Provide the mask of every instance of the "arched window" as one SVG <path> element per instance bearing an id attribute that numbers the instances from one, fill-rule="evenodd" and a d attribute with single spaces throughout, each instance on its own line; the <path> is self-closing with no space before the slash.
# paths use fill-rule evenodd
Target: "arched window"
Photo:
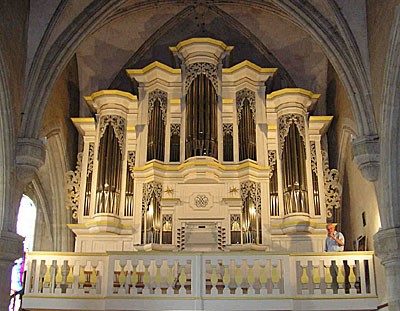
<path id="1" fill-rule="evenodd" d="M 188 90 L 186 97 L 186 158 L 205 155 L 216 158 L 218 157 L 217 112 L 218 104 L 216 91 L 211 80 L 204 74 L 199 74 L 192 82 Z"/>

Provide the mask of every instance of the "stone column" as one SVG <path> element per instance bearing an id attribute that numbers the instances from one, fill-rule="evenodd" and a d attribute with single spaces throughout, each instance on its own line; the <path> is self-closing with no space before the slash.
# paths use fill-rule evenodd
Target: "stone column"
<path id="1" fill-rule="evenodd" d="M 1 277 L 0 288 L 0 310 L 8 310 L 10 291 L 11 272 L 14 260 L 22 256 L 23 248 L 23 238 L 15 233 L 4 231 L 0 231 L 0 273 Z"/>
<path id="2" fill-rule="evenodd" d="M 380 259 L 382 264 L 385 268 L 389 309 L 391 311 L 396 311 L 400 310 L 400 227 L 397 228 L 381 229 L 375 234 L 374 239 L 375 252 Z"/>

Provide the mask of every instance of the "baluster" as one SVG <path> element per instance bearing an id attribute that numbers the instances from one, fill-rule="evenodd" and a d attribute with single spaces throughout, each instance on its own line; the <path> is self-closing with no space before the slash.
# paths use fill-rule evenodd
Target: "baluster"
<path id="1" fill-rule="evenodd" d="M 236 277 L 235 279 L 236 273 L 236 269 L 235 260 L 231 259 L 233 260 L 230 260 L 229 269 L 230 280 L 229 285 L 230 293 L 235 295 L 237 287 Z"/>
<path id="2" fill-rule="evenodd" d="M 185 291 L 184 285 L 186 282 L 186 278 L 185 267 L 181 267 L 181 271 L 179 277 L 179 281 L 181 285 L 179 291 L 179 295 L 185 295 L 186 293 L 186 289 Z"/>
<path id="3" fill-rule="evenodd" d="M 125 267 L 126 280 L 125 281 L 125 293 L 127 294 L 131 294 L 131 290 L 133 285 L 133 279 L 132 281 L 133 274 L 133 270 L 134 270 L 132 265 L 131 260 L 127 260 L 127 263 Z"/>
<path id="4" fill-rule="evenodd" d="M 143 288 L 143 295 L 148 295 L 150 294 L 150 290 L 149 286 L 150 278 L 149 267 L 150 263 L 146 260 L 147 261 L 143 261 L 144 267 L 143 282 L 144 287 Z"/>
<path id="5" fill-rule="evenodd" d="M 216 286 L 218 282 L 218 277 L 215 265 L 211 265 L 211 269 L 210 282 L 212 287 L 211 288 L 211 294 L 212 296 L 216 296 L 218 294 L 218 290 L 217 290 Z"/>
<path id="6" fill-rule="evenodd" d="M 350 294 L 353 295 L 357 294 L 357 279 L 355 273 L 356 268 L 355 261 L 353 260 L 348 260 L 348 264 L 349 270 L 348 280 L 350 287 Z"/>
<path id="7" fill-rule="evenodd" d="M 262 295 L 263 296 L 268 294 L 268 288 L 267 290 L 268 283 L 267 266 L 267 262 L 262 261 L 260 265 L 260 272 L 259 276 L 260 284 L 260 295 Z"/>
<path id="8" fill-rule="evenodd" d="M 174 294 L 175 293 L 174 289 L 176 281 L 176 279 L 174 271 L 175 264 L 173 262 L 169 262 L 168 264 L 167 277 L 168 288 L 167 289 L 167 295 L 170 296 Z"/>
<path id="9" fill-rule="evenodd" d="M 230 283 L 231 277 L 229 271 L 228 265 L 223 265 L 223 274 L 222 278 L 224 286 L 223 291 L 223 295 L 228 295 L 230 292 L 229 285 L 229 281 Z"/>
<path id="10" fill-rule="evenodd" d="M 241 271 L 242 262 L 243 261 L 239 260 L 238 261 L 235 268 L 235 281 L 237 285 L 237 287 L 236 294 L 243 295 L 243 290 L 241 287 L 241 285 L 243 280 L 242 269 Z"/>
<path id="11" fill-rule="evenodd" d="M 155 281 L 156 286 L 155 293 L 156 295 L 160 295 L 162 294 L 162 290 L 161 287 L 163 286 L 162 283 L 162 276 L 161 271 L 162 261 L 161 263 L 158 259 L 156 262 L 155 260 L 155 270 L 156 268 Z"/>
<path id="12" fill-rule="evenodd" d="M 272 293 L 275 294 L 279 294 L 280 292 L 280 288 L 279 284 L 281 280 L 281 276 L 280 261 L 276 262 L 272 262 L 271 281 L 272 279 L 273 286 Z"/>
<path id="13" fill-rule="evenodd" d="M 332 285 L 333 287 L 333 279 L 331 273 L 331 266 L 330 261 L 326 261 L 325 264 L 324 279 L 326 286 L 326 293 L 327 295 L 331 295 L 333 294 L 333 290 Z"/>
<path id="14" fill-rule="evenodd" d="M 161 265 L 160 268 L 160 284 L 161 294 L 165 295 L 166 294 L 169 287 L 168 276 L 169 269 L 168 265 L 167 260 L 163 260 Z"/>
<path id="15" fill-rule="evenodd" d="M 51 273 L 51 267 L 50 265 L 46 265 L 46 261 L 42 261 L 42 267 L 41 274 L 43 274 L 42 280 L 41 291 L 43 293 L 50 293 L 50 289 Z"/>
<path id="16" fill-rule="evenodd" d="M 101 294 L 102 292 L 102 281 L 104 273 L 104 269 L 103 262 L 101 259 L 97 264 L 96 271 L 95 270 L 96 278 L 95 286 L 96 290 L 96 294 Z"/>
<path id="17" fill-rule="evenodd" d="M 62 267 L 63 267 L 62 263 L 59 264 L 57 260 L 56 265 L 56 269 L 55 282 L 55 286 L 54 293 L 57 294 L 61 294 L 62 292 L 62 287 L 65 279 L 62 273 Z"/>
<path id="18" fill-rule="evenodd" d="M 309 289 L 307 285 L 308 285 L 309 280 L 307 270 L 307 265 L 304 264 L 304 262 L 300 262 L 301 275 L 300 279 L 301 287 L 301 293 L 304 294 L 309 293 Z"/>
<path id="19" fill-rule="evenodd" d="M 118 295 L 123 295 L 127 293 L 126 290 L 125 283 L 126 285 L 126 275 L 125 271 L 126 261 L 124 260 L 120 260 L 119 265 L 120 265 L 120 269 L 118 277 L 118 281 L 119 285 L 118 290 Z"/>
<path id="20" fill-rule="evenodd" d="M 313 290 L 314 294 L 320 295 L 321 293 L 321 279 L 319 262 L 317 263 L 318 265 L 316 266 L 312 265 L 312 274 Z"/>
<path id="21" fill-rule="evenodd" d="M 205 260 L 205 291 L 206 295 L 212 294 L 211 293 L 212 285 L 211 281 L 212 269 L 211 264 L 211 260 Z"/>
<path id="22" fill-rule="evenodd" d="M 192 262 L 189 258 L 186 262 L 185 266 L 185 270 L 186 280 L 185 284 L 184 284 L 186 291 L 187 294 L 191 294 L 192 283 L 192 276 L 191 272 L 192 268 Z"/>
<path id="23" fill-rule="evenodd" d="M 149 292 L 150 294 L 154 294 L 155 292 L 156 286 L 157 288 L 155 277 L 156 279 L 157 267 L 155 263 L 155 260 L 151 260 L 148 267 L 149 277 L 149 284 L 148 282 Z"/>
<path id="24" fill-rule="evenodd" d="M 242 281 L 240 285 L 243 294 L 248 294 L 248 290 L 250 286 L 248 279 L 248 275 L 250 270 L 246 259 L 244 259 L 241 266 L 242 276 Z"/>
<path id="25" fill-rule="evenodd" d="M 360 270 L 360 280 L 361 294 L 365 295 L 366 294 L 367 294 L 366 278 L 365 269 L 365 262 L 364 260 L 360 260 L 359 268 Z"/>
<path id="26" fill-rule="evenodd" d="M 26 287 L 27 292 L 32 293 L 37 293 L 38 291 L 38 286 L 39 278 L 35 279 L 39 276 L 39 272 L 36 270 L 40 268 L 39 267 L 37 264 L 37 260 L 35 259 L 31 261 L 27 261 L 28 272 L 27 273 L 27 279 L 26 279 L 28 283 Z M 30 266 L 30 270 L 29 268 Z"/>
<path id="27" fill-rule="evenodd" d="M 273 286 L 272 277 L 272 262 L 271 260 L 267 260 L 266 269 L 266 274 L 267 278 L 266 287 L 268 293 L 271 294 L 272 294 L 274 285 Z"/>
<path id="28" fill-rule="evenodd" d="M 342 294 L 341 295 L 345 294 L 345 277 L 344 264 L 342 260 L 340 260 L 340 264 L 337 265 L 337 276 L 338 290 L 338 294 Z M 336 261 L 338 261 L 337 259 Z"/>
<path id="29" fill-rule="evenodd" d="M 250 293 L 251 295 L 260 294 L 261 285 L 260 278 L 261 270 L 260 265 L 260 261 L 256 259 L 252 267 L 251 272 L 249 275 L 249 281 L 251 285 Z"/>

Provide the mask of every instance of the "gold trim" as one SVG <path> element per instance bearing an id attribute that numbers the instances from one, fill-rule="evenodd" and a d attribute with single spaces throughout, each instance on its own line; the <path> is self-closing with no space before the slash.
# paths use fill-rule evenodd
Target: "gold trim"
<path id="1" fill-rule="evenodd" d="M 97 98 L 103 96 L 111 95 L 115 95 L 125 97 L 133 101 L 135 101 L 137 100 L 137 96 L 132 94 L 131 93 L 118 90 L 103 90 L 95 92 L 88 96 L 84 96 L 84 99 L 87 101 L 93 101 Z"/>
<path id="2" fill-rule="evenodd" d="M 175 99 L 170 99 L 170 104 L 173 105 L 179 105 L 181 103 L 181 99 L 177 98 Z"/>
<path id="3" fill-rule="evenodd" d="M 143 75 L 152 70 L 155 68 L 159 68 L 159 69 L 163 70 L 172 74 L 181 74 L 181 69 L 179 69 L 173 68 L 167 65 L 157 61 L 155 61 L 140 69 L 127 69 L 126 71 L 129 76 L 139 75 Z"/>
<path id="4" fill-rule="evenodd" d="M 223 74 L 229 74 L 234 72 L 244 67 L 249 67 L 254 70 L 260 73 L 269 73 L 274 74 L 277 70 L 277 68 L 267 68 L 261 67 L 247 60 L 245 60 L 229 68 L 223 68 L 222 71 Z"/>
<path id="5" fill-rule="evenodd" d="M 276 224 L 272 223 L 271 222 L 271 227 L 275 228 L 284 229 L 294 226 L 302 226 L 306 225 L 312 227 L 316 229 L 325 229 L 326 227 L 326 223 L 318 223 L 313 221 L 309 221 L 303 220 L 305 221 L 298 220 L 300 221 L 295 221 L 285 222 L 285 220 L 283 220 L 283 223 Z M 298 215 L 301 216 L 303 215 Z"/>
<path id="6" fill-rule="evenodd" d="M 226 45 L 225 43 L 219 40 L 214 39 L 210 38 L 191 38 L 180 42 L 175 46 L 169 47 L 170 51 L 172 52 L 176 52 L 182 48 L 191 44 L 196 43 L 207 43 L 221 47 L 224 51 L 230 51 L 235 47 Z"/>
<path id="7" fill-rule="evenodd" d="M 222 104 L 233 104 L 234 103 L 234 99 L 228 98 L 223 98 L 222 100 Z"/>
<path id="8" fill-rule="evenodd" d="M 300 88 L 286 88 L 284 89 L 278 90 L 273 92 L 269 94 L 268 93 L 266 99 L 274 99 L 274 98 L 282 95 L 293 94 L 299 94 L 307 96 L 311 99 L 319 99 L 320 95 L 304 89 Z"/>
<path id="9" fill-rule="evenodd" d="M 87 117 L 74 117 L 72 119 L 71 117 L 71 121 L 75 124 L 80 123 L 93 123 L 95 122 L 95 118 Z"/>
<path id="10" fill-rule="evenodd" d="M 271 168 L 268 166 L 261 166 L 255 163 L 250 161 L 246 161 L 242 163 L 238 164 L 234 164 L 226 165 L 210 160 L 192 161 L 174 165 L 170 164 L 165 164 L 160 162 L 156 160 L 153 160 L 141 167 L 135 167 L 134 170 L 138 172 L 147 170 L 152 168 L 155 169 L 160 169 L 166 171 L 178 171 L 193 167 L 200 166 L 205 166 L 220 169 L 226 171 L 236 171 L 248 168 L 253 168 L 259 170 L 268 170 Z"/>
<path id="11" fill-rule="evenodd" d="M 129 126 L 128 128 L 127 126 L 127 131 L 135 132 L 136 131 L 135 126 Z"/>
<path id="12" fill-rule="evenodd" d="M 334 117 L 332 116 L 310 116 L 310 120 L 311 122 L 314 121 L 329 121 L 329 122 L 333 120 Z"/>
<path id="13" fill-rule="evenodd" d="M 268 125 L 268 130 L 276 130 L 277 128 L 277 126 L 275 125 Z"/>

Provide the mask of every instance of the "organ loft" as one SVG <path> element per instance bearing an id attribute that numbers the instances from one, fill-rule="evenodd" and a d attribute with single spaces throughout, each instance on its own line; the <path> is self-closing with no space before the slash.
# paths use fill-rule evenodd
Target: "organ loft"
<path id="1" fill-rule="evenodd" d="M 137 95 L 117 90 L 102 90 L 84 98 L 93 111 L 93 118 L 73 118 L 74 123 L 82 137 L 83 149 L 79 154 L 76 170 L 67 173 L 68 205 L 76 221 L 69 226 L 76 236 L 75 252 L 89 252 L 151 250 L 196 251 L 233 251 L 248 250 L 271 251 L 322 251 L 325 238 L 325 224 L 338 218 L 341 190 L 336 170 L 329 168 L 325 136 L 332 117 L 312 115 L 319 95 L 301 88 L 285 88 L 267 93 L 267 85 L 274 77 L 276 68 L 263 68 L 247 60 L 230 67 L 224 66 L 226 58 L 234 47 L 210 38 L 193 38 L 179 43 L 169 51 L 176 59 L 178 68 L 173 68 L 156 61 L 143 68 L 127 70 L 127 74 L 137 86 Z"/>

